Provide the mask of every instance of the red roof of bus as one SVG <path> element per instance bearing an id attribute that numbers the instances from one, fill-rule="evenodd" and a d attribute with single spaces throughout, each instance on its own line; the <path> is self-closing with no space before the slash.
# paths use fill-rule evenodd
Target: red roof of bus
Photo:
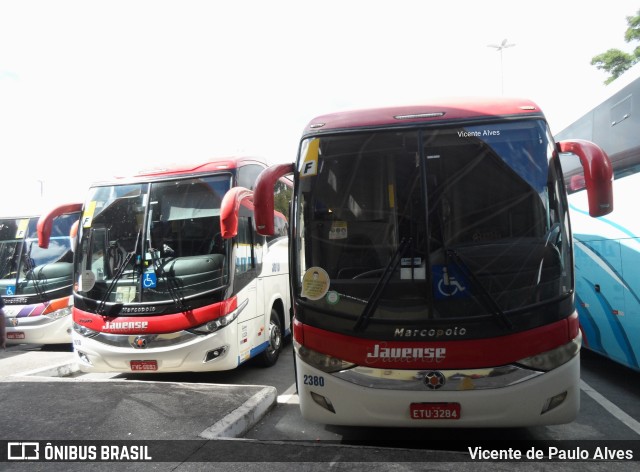
<path id="1" fill-rule="evenodd" d="M 197 163 L 180 162 L 138 171 L 134 176 L 137 177 L 163 175 L 181 174 L 190 173 L 213 172 L 223 170 L 234 169 L 244 164 L 253 163 L 268 164 L 263 160 L 258 158 L 242 156 L 231 156 L 227 157 L 216 157 L 206 161 Z"/>
<path id="2" fill-rule="evenodd" d="M 540 108 L 531 100 L 525 99 L 497 97 L 499 98 L 460 98 L 445 100 L 439 100 L 419 105 L 388 107 L 346 111 L 319 116 L 313 119 L 305 128 L 305 132 L 312 133 L 328 130 L 398 125 L 467 119 L 496 116 L 531 115 L 531 114 L 542 115 Z"/>
<path id="3" fill-rule="evenodd" d="M 133 181 L 148 181 L 168 177 L 194 174 L 219 172 L 232 169 L 236 169 L 242 165 L 252 163 L 266 166 L 269 164 L 263 159 L 254 157 L 242 156 L 228 156 L 226 157 L 215 157 L 208 160 L 196 163 L 190 162 L 178 162 L 150 167 L 139 171 L 131 175 L 123 176 L 117 176 L 113 179 L 109 181 L 100 181 L 95 184 L 100 185 L 107 183 L 121 183 Z"/>

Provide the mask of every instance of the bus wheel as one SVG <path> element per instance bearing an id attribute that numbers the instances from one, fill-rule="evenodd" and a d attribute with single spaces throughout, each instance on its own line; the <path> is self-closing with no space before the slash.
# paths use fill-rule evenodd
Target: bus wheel
<path id="1" fill-rule="evenodd" d="M 259 359 L 261 365 L 268 367 L 274 365 L 277 361 L 281 351 L 283 342 L 281 324 L 280 319 L 276 310 L 272 309 L 271 311 L 268 338 L 269 345 L 265 351 L 261 355 Z"/>

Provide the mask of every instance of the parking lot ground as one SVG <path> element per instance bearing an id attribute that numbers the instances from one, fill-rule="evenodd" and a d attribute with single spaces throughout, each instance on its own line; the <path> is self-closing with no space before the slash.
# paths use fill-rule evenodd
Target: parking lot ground
<path id="1" fill-rule="evenodd" d="M 25 345 L 19 345 L 0 352 L 0 400 L 4 406 L 0 411 L 0 439 L 45 440 L 49 439 L 64 440 L 179 440 L 229 438 L 241 436 L 277 404 L 276 388 L 260 385 L 234 385 L 118 380 L 109 376 L 93 375 L 74 377 L 78 369 L 70 350 L 42 350 Z"/>

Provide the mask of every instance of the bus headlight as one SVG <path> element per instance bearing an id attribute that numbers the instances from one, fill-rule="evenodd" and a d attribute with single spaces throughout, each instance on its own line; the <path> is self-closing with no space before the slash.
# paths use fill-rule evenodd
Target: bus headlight
<path id="1" fill-rule="evenodd" d="M 552 350 L 548 351 L 517 361 L 517 363 L 529 368 L 544 371 L 549 371 L 566 363 L 579 353 L 581 345 L 582 337 L 581 333 L 579 332 L 578 336 L 568 343 Z"/>
<path id="2" fill-rule="evenodd" d="M 210 334 L 232 323 L 239 315 L 244 309 L 247 305 L 249 300 L 247 299 L 234 310 L 226 315 L 220 317 L 210 321 L 192 329 L 190 329 L 187 331 L 197 334 Z"/>
<path id="3" fill-rule="evenodd" d="M 56 320 L 72 314 L 72 308 L 73 307 L 69 306 L 58 310 L 56 310 L 42 315 L 52 320 Z"/>
<path id="4" fill-rule="evenodd" d="M 84 337 L 88 337 L 89 338 L 97 336 L 99 334 L 98 332 L 88 328 L 75 322 L 73 324 L 73 330 L 77 333 Z"/>
<path id="5" fill-rule="evenodd" d="M 356 366 L 356 364 L 345 361 L 307 348 L 303 346 L 294 340 L 294 347 L 298 356 L 307 364 L 313 367 L 328 373 L 341 371 L 342 370 L 349 369 Z"/>

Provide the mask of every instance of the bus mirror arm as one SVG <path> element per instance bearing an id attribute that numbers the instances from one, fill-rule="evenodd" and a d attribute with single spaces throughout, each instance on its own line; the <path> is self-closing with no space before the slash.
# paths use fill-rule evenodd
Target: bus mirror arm
<path id="1" fill-rule="evenodd" d="M 560 152 L 565 152 L 572 153 L 578 156 L 584 170 L 585 181 L 588 197 L 589 211 L 590 217 L 597 217 L 607 215 L 613 211 L 613 174 L 612 165 L 608 156 L 600 147 L 589 141 L 576 139 L 558 142 L 558 147 Z"/>
<path id="2" fill-rule="evenodd" d="M 66 214 L 81 211 L 82 207 L 82 203 L 74 203 L 70 204 L 65 204 L 54 208 L 47 213 L 42 215 L 39 219 L 37 224 L 38 246 L 46 250 L 48 248 L 53 227 L 53 222 L 56 217 Z"/>
<path id="3" fill-rule="evenodd" d="M 257 178 L 254 193 L 255 219 L 257 232 L 261 235 L 266 236 L 271 236 L 275 233 L 274 222 L 274 186 L 278 180 L 286 175 L 295 173 L 295 166 L 292 162 L 288 164 L 279 164 L 271 166 L 264 170 Z"/>
<path id="4" fill-rule="evenodd" d="M 223 239 L 230 239 L 236 236 L 238 231 L 238 216 L 240 205 L 244 203 L 251 205 L 253 197 L 253 192 L 250 190 L 243 187 L 234 187 L 225 193 L 221 204 L 220 215 L 220 230 Z"/>

